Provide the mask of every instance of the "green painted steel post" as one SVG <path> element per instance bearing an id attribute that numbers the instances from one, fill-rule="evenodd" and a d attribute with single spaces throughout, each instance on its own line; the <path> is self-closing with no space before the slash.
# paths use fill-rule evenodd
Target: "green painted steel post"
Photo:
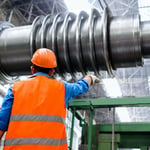
<path id="1" fill-rule="evenodd" d="M 74 107 L 72 114 L 72 122 L 71 127 L 70 140 L 69 150 L 72 150 L 73 136 L 74 125 L 75 115 L 76 109 Z"/>
<path id="2" fill-rule="evenodd" d="M 90 119 L 88 129 L 88 150 L 91 150 L 92 144 L 92 134 L 93 120 L 94 111 L 91 107 L 90 112 Z"/>
<path id="3" fill-rule="evenodd" d="M 113 115 L 112 126 L 112 150 L 114 150 L 115 140 L 115 108 L 112 108 Z"/>

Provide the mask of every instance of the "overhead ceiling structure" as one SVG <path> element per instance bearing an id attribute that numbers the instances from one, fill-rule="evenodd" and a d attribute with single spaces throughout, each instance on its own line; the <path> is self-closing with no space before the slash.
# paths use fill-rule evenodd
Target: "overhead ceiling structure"
<path id="1" fill-rule="evenodd" d="M 1 11 L 3 14 L 3 20 L 5 20 L 11 22 L 16 25 L 24 25 L 31 24 L 35 18 L 36 17 L 41 15 L 45 16 L 48 14 L 54 15 L 56 14 L 65 12 L 67 9 L 67 8 L 63 0 L 10 0 L 0 0 L 2 1 L 0 4 Z"/>

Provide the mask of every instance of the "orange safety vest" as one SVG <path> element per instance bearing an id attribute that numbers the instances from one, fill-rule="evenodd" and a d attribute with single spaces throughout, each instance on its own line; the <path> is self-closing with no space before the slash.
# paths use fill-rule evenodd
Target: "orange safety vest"
<path id="1" fill-rule="evenodd" d="M 59 81 L 51 79 L 47 77 L 39 75 L 39 76 L 34 77 L 27 80 L 21 81 L 14 83 L 12 90 L 14 96 L 14 100 L 9 124 L 8 129 L 5 140 L 4 146 L 4 150 L 67 150 L 67 141 L 65 127 L 66 110 L 65 105 L 65 88 L 63 83 Z"/>

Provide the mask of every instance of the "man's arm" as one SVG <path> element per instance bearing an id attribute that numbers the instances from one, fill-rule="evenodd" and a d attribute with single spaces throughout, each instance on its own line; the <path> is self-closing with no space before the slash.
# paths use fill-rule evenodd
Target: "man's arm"
<path id="1" fill-rule="evenodd" d="M 88 83 L 89 87 L 90 86 L 92 82 L 92 78 L 89 76 L 85 76 L 84 78 Z"/>
<path id="2" fill-rule="evenodd" d="M 90 85 L 92 85 L 96 83 L 99 83 L 100 81 L 97 77 L 92 75 L 92 76 L 90 75 L 85 76 L 83 79 L 82 79 L 74 83 L 70 83 L 64 82 L 65 88 L 65 106 L 68 107 L 69 100 L 73 99 L 75 97 L 88 91 Z"/>
<path id="3" fill-rule="evenodd" d="M 8 90 L 8 91 L 3 100 L 2 106 L 0 112 L 0 140 L 1 138 L 6 130 L 7 130 L 9 122 L 10 116 L 11 111 L 14 97 L 12 91 L 12 85 Z"/>

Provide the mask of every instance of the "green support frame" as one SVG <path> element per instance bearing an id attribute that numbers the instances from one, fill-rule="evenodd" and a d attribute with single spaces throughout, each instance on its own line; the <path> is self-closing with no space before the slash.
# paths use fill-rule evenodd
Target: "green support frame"
<path id="1" fill-rule="evenodd" d="M 137 106 L 135 107 L 141 106 L 139 107 L 148 106 L 149 108 L 150 104 L 150 97 L 137 97 L 139 98 L 131 97 L 127 97 L 125 98 L 107 98 L 91 99 L 87 99 L 73 100 L 69 103 L 69 107 L 73 110 L 73 112 L 76 112 L 76 110 L 85 109 L 89 109 L 90 111 L 90 120 L 88 126 L 88 150 L 91 150 L 93 141 L 93 136 L 94 130 L 92 129 L 96 128 L 92 125 L 93 121 L 94 108 L 107 108 L 118 107 L 127 106 L 125 107 L 132 106 Z M 120 125 L 115 124 L 115 142 L 114 149 L 117 149 L 118 146 L 124 148 L 126 147 L 131 148 L 135 148 L 137 147 L 142 149 L 140 150 L 147 150 L 149 145 L 150 145 L 150 123 L 136 124 L 132 123 L 126 124 L 121 123 Z M 112 126 L 113 125 L 100 125 L 100 135 L 105 132 L 106 133 L 110 135 L 111 135 L 112 131 L 111 132 Z M 72 143 L 73 137 L 71 133 L 71 137 L 70 141 L 71 145 L 70 144 L 69 150 L 72 150 Z M 104 150 L 104 148 L 102 148 L 98 147 L 98 148 L 94 150 Z M 72 130 L 73 132 L 73 128 L 74 122 L 72 122 Z M 109 144 L 113 141 L 108 142 L 108 141 L 105 143 Z M 136 139 L 135 142 L 131 139 Z M 73 117 L 76 116 L 74 113 Z M 80 117 L 77 115 L 79 120 Z M 138 129 L 138 131 L 134 131 L 137 129 Z M 116 129 L 120 128 L 119 129 L 119 130 Z M 124 129 L 124 130 L 121 129 L 125 128 Z M 82 120 L 83 122 L 83 117 Z"/>
<path id="2" fill-rule="evenodd" d="M 143 107 L 144 106 L 148 106 L 149 108 L 150 104 L 150 97 L 137 97 L 139 98 L 131 97 L 127 97 L 125 98 L 107 98 L 91 99 L 87 99 L 73 100 L 69 103 L 69 107 L 71 108 L 75 108 L 76 110 L 83 109 L 90 109 L 91 107 L 94 108 L 106 108 L 111 107 L 109 108 L 113 107 L 128 106 L 139 106 Z"/>
<path id="3" fill-rule="evenodd" d="M 138 148 L 142 150 L 148 150 L 148 148 L 150 145 L 150 123 L 116 123 L 115 126 L 115 134 L 119 136 L 119 138 L 116 138 L 120 140 L 117 140 L 117 143 L 115 139 L 115 141 L 117 144 L 119 148 Z M 100 135 L 111 135 L 112 131 L 112 125 L 110 124 L 99 125 L 100 128 L 99 129 Z M 100 142 L 101 144 L 101 141 Z"/>

